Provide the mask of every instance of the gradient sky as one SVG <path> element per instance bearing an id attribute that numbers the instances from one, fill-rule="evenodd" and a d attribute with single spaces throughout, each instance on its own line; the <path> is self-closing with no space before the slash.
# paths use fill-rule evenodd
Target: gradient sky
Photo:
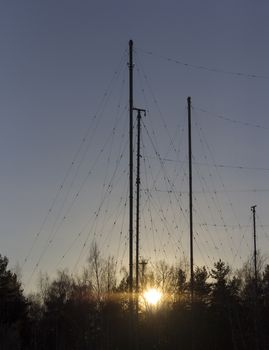
<path id="1" fill-rule="evenodd" d="M 268 255 L 269 164 L 268 160 L 269 138 L 268 110 L 269 72 L 268 24 L 269 5 L 267 1 L 230 0 L 224 1 L 135 1 L 13 0 L 0 3 L 0 74 L 1 78 L 0 91 L 1 100 L 0 157 L 1 162 L 0 183 L 1 192 L 0 209 L 0 253 L 8 256 L 12 265 L 19 263 L 22 267 L 23 283 L 33 286 L 39 270 L 54 273 L 58 267 L 66 267 L 75 272 L 85 263 L 88 249 L 94 238 L 105 256 L 112 254 L 124 265 L 128 257 L 127 243 L 128 227 L 127 213 L 123 206 L 127 195 L 128 149 L 126 145 L 128 133 L 128 41 L 133 38 L 135 50 L 135 105 L 149 110 L 145 122 L 155 146 L 143 130 L 142 203 L 141 255 L 153 263 L 159 258 L 174 263 L 185 255 L 188 259 L 187 188 L 186 139 L 186 98 L 191 95 L 193 104 L 193 157 L 198 164 L 194 165 L 195 213 L 195 256 L 197 264 L 204 264 L 209 267 L 219 257 L 230 262 L 235 268 L 247 259 L 252 249 L 251 205 L 257 204 L 258 246 L 264 255 Z M 161 163 L 156 155 L 156 146 L 161 157 L 182 161 Z M 164 191 L 182 191 L 179 199 L 171 198 Z M 147 188 L 154 189 L 152 199 L 146 192 Z M 213 165 L 230 165 L 235 167 L 217 167 Z M 175 184 L 170 189 L 168 179 Z M 86 130 L 90 130 L 84 141 Z"/>

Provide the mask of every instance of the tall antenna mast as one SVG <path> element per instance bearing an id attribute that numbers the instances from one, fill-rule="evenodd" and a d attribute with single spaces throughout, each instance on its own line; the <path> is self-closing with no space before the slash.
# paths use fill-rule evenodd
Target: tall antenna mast
<path id="1" fill-rule="evenodd" d="M 129 102 L 129 292 L 131 297 L 133 290 L 133 42 L 131 39 L 129 42 Z"/>

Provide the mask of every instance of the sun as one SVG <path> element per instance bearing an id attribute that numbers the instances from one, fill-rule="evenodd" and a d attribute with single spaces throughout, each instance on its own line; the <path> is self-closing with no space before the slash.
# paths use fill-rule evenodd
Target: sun
<path id="1" fill-rule="evenodd" d="M 151 288 L 147 290 L 143 293 L 143 296 L 146 302 L 149 304 L 154 306 L 158 304 L 160 301 L 162 297 L 162 293 L 157 289 L 155 288 Z"/>

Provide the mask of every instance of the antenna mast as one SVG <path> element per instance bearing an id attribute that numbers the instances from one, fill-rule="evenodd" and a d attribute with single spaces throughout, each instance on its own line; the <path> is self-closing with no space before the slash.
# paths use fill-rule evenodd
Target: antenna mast
<path id="1" fill-rule="evenodd" d="M 139 287 L 139 243 L 140 237 L 139 233 L 140 219 L 140 157 L 141 157 L 140 153 L 140 149 L 141 127 L 141 112 L 144 112 L 144 115 L 146 115 L 146 109 L 134 108 L 132 109 L 137 111 L 137 167 L 136 188 L 136 291 L 137 297 L 138 299 Z M 137 306 L 138 308 L 138 303 Z"/>
<path id="2" fill-rule="evenodd" d="M 191 304 L 193 304 L 193 290 L 194 284 L 193 263 L 193 213 L 192 192 L 192 142 L 191 135 L 192 137 L 191 128 L 191 97 L 187 97 L 188 107 L 188 142 L 189 164 L 189 209 L 190 231 L 190 278 L 191 300 Z"/>
<path id="3" fill-rule="evenodd" d="M 190 235 L 190 279 L 191 301 L 191 349 L 193 350 L 195 348 L 194 337 L 194 329 L 193 314 L 194 292 L 194 283 L 193 260 L 193 212 L 192 189 L 192 143 L 191 120 L 191 97 L 187 97 L 188 111 L 188 147 L 189 169 L 189 213 Z"/>
<path id="4" fill-rule="evenodd" d="M 254 297 L 254 321 L 255 341 L 255 345 L 257 350 L 259 349 L 258 327 L 258 316 L 257 312 L 258 302 L 258 281 L 257 262 L 257 257 L 256 238 L 256 205 L 250 207 L 253 215 L 253 229 L 254 249 Z"/>
<path id="5" fill-rule="evenodd" d="M 129 42 L 129 102 L 129 292 L 131 297 L 133 290 L 133 42 L 131 39 Z"/>
<path id="6" fill-rule="evenodd" d="M 253 216 L 253 230 L 254 248 L 254 271 L 255 289 L 255 298 L 257 298 L 257 283 L 258 279 L 257 272 L 257 256 L 256 239 L 256 205 L 255 205 L 251 207 L 251 209 Z"/>

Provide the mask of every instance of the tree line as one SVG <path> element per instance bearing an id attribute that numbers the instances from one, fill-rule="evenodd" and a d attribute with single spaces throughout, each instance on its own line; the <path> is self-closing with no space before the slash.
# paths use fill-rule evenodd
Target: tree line
<path id="1" fill-rule="evenodd" d="M 260 265 L 257 282 L 254 278 L 251 260 L 247 262 L 238 271 L 233 271 L 228 264 L 220 260 L 216 262 L 210 271 L 204 266 L 194 268 L 194 294 L 193 305 L 190 299 L 190 285 L 187 269 L 183 266 L 172 266 L 162 261 L 151 267 L 142 264 L 140 280 L 142 290 L 156 285 L 163 295 L 161 302 L 155 306 L 147 304 L 141 296 L 138 300 L 139 310 L 135 311 L 135 300 L 130 305 L 130 296 L 128 292 L 128 272 L 123 270 L 120 280 L 117 275 L 116 260 L 110 257 L 104 260 L 96 244 L 92 244 L 87 263 L 81 275 L 73 276 L 66 270 L 58 271 L 57 276 L 51 280 L 47 274 L 40 275 L 38 290 L 30 295 L 25 295 L 17 275 L 8 266 L 8 258 L 0 255 L 0 349 L 23 349 L 82 350 L 90 349 L 103 350 L 150 349 L 195 349 L 238 350 L 269 349 L 269 265 Z"/>

